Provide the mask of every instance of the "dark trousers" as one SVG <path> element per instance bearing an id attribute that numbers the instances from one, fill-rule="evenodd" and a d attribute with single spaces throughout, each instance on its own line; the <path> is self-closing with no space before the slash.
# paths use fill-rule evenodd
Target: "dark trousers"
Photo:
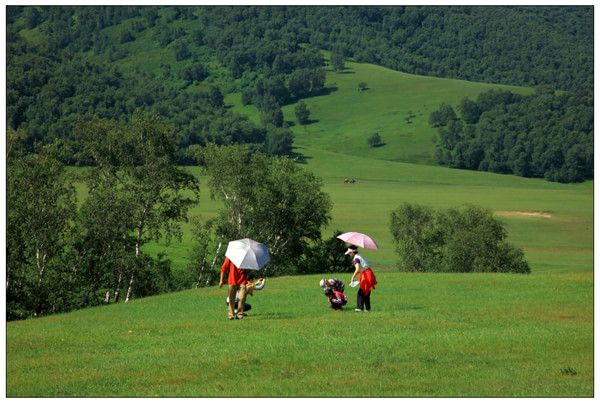
<path id="1" fill-rule="evenodd" d="M 360 287 L 357 296 L 357 309 L 361 309 L 362 310 L 364 305 L 364 309 L 369 310 L 371 310 L 370 297 L 370 291 L 369 293 L 365 295 Z"/>

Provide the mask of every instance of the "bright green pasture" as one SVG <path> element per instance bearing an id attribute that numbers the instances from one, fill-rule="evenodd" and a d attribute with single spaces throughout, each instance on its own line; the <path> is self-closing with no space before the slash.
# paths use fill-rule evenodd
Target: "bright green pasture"
<path id="1" fill-rule="evenodd" d="M 294 127 L 297 144 L 354 155 L 362 155 L 373 158 L 408 162 L 433 163 L 434 140 L 437 136 L 437 130 L 428 125 L 429 114 L 444 102 L 456 107 L 465 96 L 475 100 L 477 95 L 490 89 L 509 89 L 514 92 L 523 93 L 531 91 L 530 89 L 412 75 L 370 64 L 347 62 L 347 69 L 341 73 L 330 72 L 327 76 L 327 86 L 336 90 L 329 95 L 312 98 L 305 101 L 311 113 L 310 119 L 317 122 L 312 124 Z M 380 134 L 385 145 L 377 148 L 369 148 L 366 141 L 375 131 Z M 284 108 L 284 113 L 287 120 L 295 121 L 293 105 Z M 368 83 L 368 91 L 358 91 L 358 84 L 362 81 Z"/>
<path id="2" fill-rule="evenodd" d="M 377 252 L 365 250 L 364 254 L 378 270 L 394 270 L 397 259 L 389 229 L 390 213 L 403 202 L 416 203 L 438 208 L 460 207 L 468 202 L 491 209 L 506 224 L 509 240 L 524 250 L 534 272 L 551 270 L 570 271 L 591 271 L 593 266 L 593 183 L 571 184 L 559 184 L 537 179 L 530 179 L 507 175 L 451 169 L 441 167 L 385 161 L 302 148 L 309 158 L 305 167 L 324 179 L 324 189 L 331 197 L 333 204 L 331 224 L 323 231 L 323 236 L 331 236 L 334 230 L 364 232 L 373 236 L 381 248 Z M 182 243 L 174 241 L 169 245 L 147 244 L 147 252 L 162 252 L 171 259 L 176 270 L 185 267 L 189 250 L 193 245 L 189 231 L 190 225 L 186 224 Z M 189 212 L 191 217 L 198 216 L 205 220 L 215 215 L 221 203 L 210 199 L 205 177 L 201 177 L 201 202 Z M 543 212 L 551 217 L 522 215 L 530 212 Z M 343 184 L 345 176 L 357 179 L 355 184 Z"/>
<path id="3" fill-rule="evenodd" d="M 247 300 L 254 306 L 243 321 L 226 321 L 225 288 L 198 289 L 137 300 L 131 302 L 7 324 L 7 396 L 63 396 L 162 396 L 240 397 L 263 396 L 397 396 L 593 396 L 593 298 L 592 272 L 551 272 L 526 275 L 490 274 L 442 274 L 378 273 L 379 284 L 373 293 L 371 313 L 353 313 L 356 297 L 354 289 L 348 288 L 349 304 L 343 312 L 330 312 L 318 285 L 319 275 L 269 279 L 266 288 Z M 337 274 L 348 282 L 349 273 Z"/>
<path id="4" fill-rule="evenodd" d="M 310 125 L 298 126 L 294 111 L 295 104 L 282 107 L 286 121 L 293 124 L 292 129 L 296 135 L 295 144 L 301 147 L 305 146 L 352 155 L 387 160 L 434 164 L 434 153 L 437 130 L 429 126 L 429 115 L 443 103 L 451 104 L 458 114 L 457 104 L 464 98 L 476 99 L 480 93 L 493 89 L 501 89 L 523 94 L 533 92 L 528 88 L 413 75 L 366 63 L 356 63 L 348 61 L 344 72 L 337 73 L 328 68 L 326 86 L 328 94 L 303 100 L 310 111 Z M 230 94 L 225 100 L 237 111 L 259 121 L 258 111 L 252 106 L 242 107 L 240 94 Z M 385 145 L 372 149 L 367 144 L 367 140 L 375 131 L 380 134 Z M 367 82 L 368 90 L 358 91 L 358 82 Z"/>
<path id="5" fill-rule="evenodd" d="M 391 211 L 404 202 L 423 204 L 436 208 L 458 207 L 467 203 L 479 205 L 497 212 L 500 219 L 506 224 L 510 240 L 525 251 L 534 271 L 550 269 L 541 262 L 552 262 L 552 267 L 564 270 L 592 270 L 593 260 L 593 183 L 571 184 L 552 183 L 539 179 L 530 179 L 513 176 L 376 160 L 367 158 L 346 156 L 324 151 L 310 150 L 310 158 L 307 168 L 321 174 L 326 183 L 325 190 L 331 195 L 333 202 L 333 219 L 330 228 L 338 228 L 343 231 L 356 231 L 368 233 L 374 236 L 382 249 L 377 252 L 365 251 L 365 255 L 387 268 L 397 259 L 394 252 L 389 226 Z M 503 212 L 546 212 L 551 218 L 521 215 L 508 215 Z M 342 183 L 345 176 L 354 178 L 358 181 L 353 184 Z"/>

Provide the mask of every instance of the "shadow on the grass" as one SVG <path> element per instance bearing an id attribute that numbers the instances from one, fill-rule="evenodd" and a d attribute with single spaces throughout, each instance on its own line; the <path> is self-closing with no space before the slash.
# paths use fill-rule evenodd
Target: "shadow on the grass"
<path id="1" fill-rule="evenodd" d="M 249 314 L 248 316 L 255 317 L 261 319 L 288 319 L 297 318 L 297 316 L 286 313 L 275 313 L 272 312 L 268 313 L 258 313 L 254 315 Z"/>

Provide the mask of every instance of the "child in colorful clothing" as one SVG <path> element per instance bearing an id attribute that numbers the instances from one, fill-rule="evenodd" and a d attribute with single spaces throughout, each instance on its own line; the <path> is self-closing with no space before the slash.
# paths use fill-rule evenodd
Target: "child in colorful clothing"
<path id="1" fill-rule="evenodd" d="M 325 291 L 327 288 L 339 291 L 343 293 L 345 285 L 342 281 L 336 278 L 333 278 L 329 279 L 321 279 L 320 281 L 320 285 Z"/>
<path id="2" fill-rule="evenodd" d="M 346 296 L 340 291 L 329 288 L 325 288 L 325 295 L 327 296 L 328 300 L 331 304 L 331 309 L 336 310 L 342 310 L 344 305 L 346 305 L 348 301 Z"/>
<path id="3" fill-rule="evenodd" d="M 374 289 L 377 282 L 375 275 L 364 257 L 358 254 L 358 248 L 355 246 L 350 246 L 344 255 L 350 254 L 353 260 L 353 265 L 355 269 L 351 279 L 351 284 L 357 275 L 359 275 L 359 289 L 357 295 L 357 305 L 356 312 L 364 312 L 369 312 L 371 308 L 370 299 L 370 292 Z"/>

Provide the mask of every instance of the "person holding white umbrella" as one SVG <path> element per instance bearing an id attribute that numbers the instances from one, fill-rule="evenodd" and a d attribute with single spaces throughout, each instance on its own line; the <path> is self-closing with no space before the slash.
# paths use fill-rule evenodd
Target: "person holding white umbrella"
<path id="1" fill-rule="evenodd" d="M 223 284 L 224 275 L 228 272 L 228 295 L 229 299 L 228 310 L 228 319 L 244 319 L 244 306 L 246 297 L 248 276 L 245 270 L 258 270 L 266 265 L 270 260 L 270 256 L 267 247 L 263 244 L 247 238 L 242 239 L 229 242 L 228 247 L 225 253 L 226 258 L 221 268 L 221 274 L 219 286 L 221 288 Z M 238 307 L 236 313 L 234 305 L 236 300 L 236 292 L 238 299 Z"/>
<path id="2" fill-rule="evenodd" d="M 246 284 L 248 279 L 246 271 L 237 267 L 227 256 L 221 267 L 221 272 L 220 277 L 219 288 L 222 288 L 225 274 L 228 274 L 227 280 L 228 288 L 228 319 L 231 320 L 235 319 L 237 314 L 237 319 L 243 319 L 244 315 L 244 306 L 246 298 Z M 236 295 L 237 295 L 238 306 L 236 311 L 235 307 Z"/>

